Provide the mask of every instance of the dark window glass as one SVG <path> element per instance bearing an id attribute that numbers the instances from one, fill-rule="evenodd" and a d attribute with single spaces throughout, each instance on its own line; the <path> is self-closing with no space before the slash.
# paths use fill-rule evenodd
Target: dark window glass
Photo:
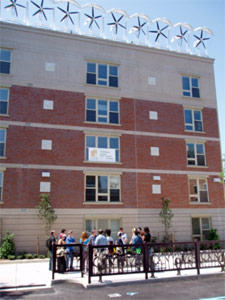
<path id="1" fill-rule="evenodd" d="M 102 196 L 103 195 L 99 196 L 98 197 L 98 201 L 108 201 L 107 196 L 106 195 Z"/>
<path id="2" fill-rule="evenodd" d="M 116 66 L 109 66 L 109 75 L 112 75 L 117 76 L 118 74 L 118 67 Z"/>
<path id="3" fill-rule="evenodd" d="M 8 103 L 6 102 L 0 102 L 0 114 L 7 114 Z"/>
<path id="4" fill-rule="evenodd" d="M 90 73 L 96 73 L 96 63 L 87 63 L 87 72 Z"/>
<path id="5" fill-rule="evenodd" d="M 120 200 L 120 194 L 118 189 L 111 189 L 110 192 L 110 201 L 113 202 L 119 202 Z"/>
<path id="6" fill-rule="evenodd" d="M 196 121 L 194 122 L 195 124 L 195 131 L 202 131 L 203 130 L 202 126 L 202 122 L 200 121 Z"/>
<path id="7" fill-rule="evenodd" d="M 98 78 L 107 79 L 107 65 L 98 65 Z"/>
<path id="8" fill-rule="evenodd" d="M 201 166 L 205 166 L 205 159 L 204 155 L 197 155 L 197 165 Z"/>
<path id="9" fill-rule="evenodd" d="M 107 81 L 99 80 L 98 79 L 98 84 L 101 85 L 107 86 L 105 85 L 107 85 Z"/>
<path id="10" fill-rule="evenodd" d="M 188 152 L 187 150 L 188 159 L 189 158 L 195 158 L 194 144 L 188 144 L 187 147 Z"/>
<path id="11" fill-rule="evenodd" d="M 198 218 L 192 218 L 192 222 L 193 234 L 200 234 L 200 219 Z"/>
<path id="12" fill-rule="evenodd" d="M 199 81 L 198 78 L 193 78 L 191 79 L 192 83 L 192 87 L 199 87 L 198 84 Z"/>
<path id="13" fill-rule="evenodd" d="M 200 202 L 208 202 L 208 195 L 207 191 L 200 191 Z"/>
<path id="14" fill-rule="evenodd" d="M 109 115 L 109 123 L 116 124 L 120 123 L 119 122 L 118 113 L 114 113 L 110 112 Z"/>
<path id="15" fill-rule="evenodd" d="M 0 62 L 0 73 L 5 74 L 10 74 L 10 63 L 6 62 Z"/>
<path id="16" fill-rule="evenodd" d="M 95 189 L 86 189 L 86 197 L 85 198 L 87 202 L 94 202 L 96 199 L 96 195 L 95 197 L 96 192 Z"/>
<path id="17" fill-rule="evenodd" d="M 109 76 L 109 86 L 114 87 L 118 87 L 118 77 Z"/>
<path id="18" fill-rule="evenodd" d="M 4 156 L 4 143 L 0 143 L 0 156 Z"/>
<path id="19" fill-rule="evenodd" d="M 184 91 L 183 94 L 183 96 L 190 96 L 190 92 L 188 92 Z"/>
<path id="20" fill-rule="evenodd" d="M 112 101 L 110 101 L 110 111 L 113 112 L 118 112 L 118 102 Z"/>
<path id="21" fill-rule="evenodd" d="M 190 110 L 185 110 L 185 123 L 192 124 L 192 111 Z"/>
<path id="22" fill-rule="evenodd" d="M 0 49 L 0 60 L 5 61 L 6 61 L 10 62 L 11 60 L 11 50 L 4 49 Z"/>
<path id="23" fill-rule="evenodd" d="M 201 111 L 194 111 L 194 119 L 200 121 L 201 119 Z"/>
<path id="24" fill-rule="evenodd" d="M 86 187 L 95 187 L 95 176 L 86 176 Z"/>
<path id="25" fill-rule="evenodd" d="M 182 81 L 183 89 L 186 90 L 190 90 L 190 86 L 189 77 L 182 77 Z"/>
<path id="26" fill-rule="evenodd" d="M 94 99 L 87 99 L 87 109 L 96 109 L 96 100 Z"/>
<path id="27" fill-rule="evenodd" d="M 98 176 L 98 193 L 107 193 L 108 191 L 108 177 L 106 176 Z"/>
<path id="28" fill-rule="evenodd" d="M 86 113 L 86 120 L 92 122 L 96 122 L 96 111 L 92 110 L 87 110 Z"/>
<path id="29" fill-rule="evenodd" d="M 192 97 L 200 98 L 199 88 L 194 88 L 193 86 L 192 91 Z"/>
<path id="30" fill-rule="evenodd" d="M 96 74 L 88 73 L 87 72 L 87 76 L 86 81 L 87 79 L 86 83 L 89 84 L 96 84 Z"/>

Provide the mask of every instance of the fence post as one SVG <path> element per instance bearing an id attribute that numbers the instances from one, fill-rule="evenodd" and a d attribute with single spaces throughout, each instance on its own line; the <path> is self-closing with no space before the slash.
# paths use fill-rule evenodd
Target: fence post
<path id="1" fill-rule="evenodd" d="M 195 243 L 195 259 L 197 271 L 197 274 L 200 275 L 200 242 L 198 241 L 193 242 Z"/>
<path id="2" fill-rule="evenodd" d="M 92 265 L 93 261 L 93 249 L 91 244 L 89 244 L 88 247 L 88 283 L 91 284 L 92 266 L 93 267 Z"/>
<path id="3" fill-rule="evenodd" d="M 146 281 L 148 278 L 149 262 L 148 244 L 146 244 L 148 243 L 144 244 L 144 260 L 143 258 L 144 265 L 145 277 Z"/>
<path id="4" fill-rule="evenodd" d="M 54 242 L 52 245 L 52 280 L 56 279 L 55 278 L 56 261 L 56 246 Z"/>

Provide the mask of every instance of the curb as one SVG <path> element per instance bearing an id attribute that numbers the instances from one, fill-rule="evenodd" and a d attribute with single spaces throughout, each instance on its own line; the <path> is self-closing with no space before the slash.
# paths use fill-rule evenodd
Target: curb
<path id="1" fill-rule="evenodd" d="M 108 281 L 106 280 L 101 283 L 100 282 L 96 283 L 87 284 L 83 282 L 82 283 L 82 279 L 60 279 L 52 280 L 51 282 L 51 286 L 54 286 L 55 284 L 70 283 L 74 283 L 82 285 L 85 289 L 96 288 L 102 288 L 108 286 L 128 285 L 129 284 L 150 284 L 164 282 L 176 281 L 195 280 L 200 280 L 204 278 L 209 278 L 216 277 L 225 276 L 225 275 L 224 271 L 220 273 L 204 274 L 196 275 L 191 275 L 181 276 L 161 278 L 156 278 L 140 279 L 136 279 L 124 281 L 114 281 L 116 282 Z"/>
<path id="2" fill-rule="evenodd" d="M 44 259 L 37 258 L 39 259 L 29 259 L 13 260 L 0 260 L 0 265 L 3 264 L 16 264 L 29 263 L 33 263 L 48 262 L 49 260 L 49 258 L 42 258 Z"/>

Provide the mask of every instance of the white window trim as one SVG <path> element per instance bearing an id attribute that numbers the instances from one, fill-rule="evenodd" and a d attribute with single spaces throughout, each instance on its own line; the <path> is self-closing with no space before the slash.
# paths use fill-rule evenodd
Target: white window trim
<path id="1" fill-rule="evenodd" d="M 192 204 L 200 204 L 204 205 L 204 204 L 208 205 L 206 204 L 211 204 L 210 202 L 209 195 L 209 191 L 208 178 L 204 177 L 190 176 L 188 178 L 188 183 L 189 199 L 189 203 Z M 207 195 L 208 201 L 206 202 L 201 202 L 200 199 L 200 191 L 203 191 L 198 187 L 200 186 L 199 181 L 201 180 L 205 180 L 205 181 L 207 185 Z M 197 194 L 190 194 L 190 180 L 196 180 L 197 184 Z M 191 201 L 191 197 L 195 197 L 197 196 L 198 201 Z"/>
<path id="2" fill-rule="evenodd" d="M 115 174 L 109 173 L 111 174 L 101 173 L 89 173 L 89 172 L 84 174 L 84 203 L 87 204 L 103 204 L 103 205 L 108 203 L 109 204 L 121 204 L 121 177 L 120 174 Z M 86 177 L 88 176 L 95 176 L 95 184 L 96 184 L 95 188 L 88 188 L 91 189 L 95 189 L 96 193 L 95 194 L 95 201 L 86 201 L 86 188 L 87 190 L 86 183 Z M 118 177 L 119 179 L 119 197 L 120 201 L 114 202 L 113 200 L 111 203 L 110 198 L 110 177 Z M 106 193 L 98 193 L 98 176 L 107 176 L 108 178 L 108 186 L 107 188 L 108 192 Z M 107 201 L 98 201 L 98 196 L 106 196 L 107 194 Z"/>
<path id="3" fill-rule="evenodd" d="M 114 63 L 104 62 L 95 61 L 87 60 L 86 63 L 86 74 L 90 73 L 91 74 L 95 74 L 96 76 L 96 84 L 87 83 L 85 79 L 86 84 L 96 86 L 102 87 L 117 88 L 119 87 L 119 65 Z M 98 65 L 106 65 L 107 67 L 107 77 L 106 79 L 98 77 Z M 117 87 L 109 85 L 109 76 L 115 77 L 118 78 L 118 85 Z M 87 67 L 89 62 L 90 63 L 96 64 L 96 72 L 88 72 Z M 109 74 L 109 67 L 112 66 L 117 67 L 117 76 Z M 98 83 L 98 79 L 99 80 L 106 82 L 106 85 L 102 85 Z"/>
<path id="4" fill-rule="evenodd" d="M 121 163 L 120 158 L 120 154 L 121 156 L 120 151 L 121 153 L 120 148 L 120 136 L 116 135 L 116 136 L 111 135 L 107 135 L 103 134 L 104 135 L 98 134 L 96 135 L 92 133 L 93 134 L 85 134 L 85 146 L 84 161 L 86 162 L 90 162 L 90 161 L 86 159 L 86 149 L 88 148 L 86 144 L 86 138 L 87 136 L 91 136 L 95 137 L 95 144 L 97 144 L 97 138 L 100 137 L 106 137 L 107 139 L 107 148 L 105 149 L 109 149 L 118 150 L 119 152 L 118 160 L 119 158 L 119 160 L 114 162 L 110 162 L 113 164 L 113 163 L 117 164 L 115 163 Z M 118 138 L 118 149 L 109 148 L 110 138 Z M 102 148 L 98 148 L 98 144 L 95 148 L 101 149 Z M 104 162 L 102 163 L 106 163 L 108 162 Z"/>
<path id="5" fill-rule="evenodd" d="M 7 134 L 7 130 L 6 129 L 8 126 L 4 127 L 0 127 L 0 130 L 4 130 L 5 132 L 4 148 L 4 154 L 2 157 L 0 154 L 1 159 L 4 158 L 6 158 L 6 146 Z"/>
<path id="6" fill-rule="evenodd" d="M 12 61 L 13 49 L 11 48 L 4 47 L 0 47 L 0 49 L 5 50 L 7 50 L 11 52 L 10 59 L 10 61 L 6 60 L 0 60 L 3 61 L 10 63 L 10 72 L 8 73 L 0 73 L 1 76 L 10 76 L 12 72 L 11 73 L 12 69 Z"/>
<path id="7" fill-rule="evenodd" d="M 7 102 L 8 103 L 7 106 L 7 110 L 6 114 L 0 113 L 0 116 L 9 116 L 9 106 L 10 92 L 10 87 L 6 86 L 0 86 L 0 89 L 4 89 L 8 90 L 8 97 L 7 101 L 0 100 L 0 102 Z"/>
<path id="8" fill-rule="evenodd" d="M 203 114 L 201 109 L 188 108 L 184 108 L 184 119 L 185 131 L 190 132 L 202 133 L 204 132 L 203 119 Z M 194 111 L 197 111 L 201 112 L 201 119 L 202 127 L 202 131 L 197 131 L 195 130 L 195 126 Z M 191 110 L 192 114 L 192 123 L 190 124 L 191 123 L 186 123 L 185 118 L 185 110 Z M 192 126 L 193 128 L 193 130 L 189 129 L 186 129 L 186 126 Z"/>
<path id="9" fill-rule="evenodd" d="M 209 219 L 209 225 L 210 225 L 208 230 L 211 230 L 212 228 L 212 220 L 210 215 L 192 215 L 191 218 L 191 227 L 192 225 L 192 220 L 193 218 L 197 218 L 200 219 L 200 234 L 195 234 L 194 236 L 193 231 L 193 227 L 192 230 L 192 239 L 197 238 L 195 237 L 200 237 L 200 240 L 202 240 L 203 236 L 202 220 L 202 218 L 206 218 Z"/>
<path id="10" fill-rule="evenodd" d="M 120 125 L 120 103 L 118 99 L 114 99 L 104 98 L 106 99 L 95 97 L 93 97 L 89 96 L 91 97 L 86 97 L 85 102 L 85 118 L 84 118 L 86 123 L 92 123 L 96 124 L 109 125 L 113 126 L 116 125 Z M 98 100 L 107 101 L 107 122 L 99 122 L 98 119 Z M 109 112 L 110 101 L 113 102 L 117 102 L 118 104 L 118 123 L 110 123 L 109 120 L 109 116 L 110 110 Z M 92 121 L 87 121 L 86 118 L 86 114 L 87 110 L 97 111 L 96 112 L 96 122 Z M 87 99 L 92 99 L 96 101 L 96 109 L 88 109 L 87 106 Z"/>
<path id="11" fill-rule="evenodd" d="M 4 172 L 6 169 L 5 168 L 1 168 L 0 171 L 1 174 L 2 172 L 2 180 L 1 189 L 0 200 L 0 204 L 1 204 L 5 203 L 3 201 L 3 193 L 4 179 Z"/>
<path id="12" fill-rule="evenodd" d="M 200 91 L 200 76 L 192 75 L 185 74 L 181 74 L 182 78 L 184 77 L 188 77 L 189 79 L 190 90 L 185 90 L 183 87 L 183 82 L 182 84 L 182 96 L 187 98 L 200 99 L 201 96 Z M 198 79 L 198 85 L 199 93 L 200 97 L 193 97 L 192 92 L 192 84 L 191 79 L 193 78 Z M 185 92 L 190 92 L 190 96 L 184 95 L 183 94 Z"/>
<path id="13" fill-rule="evenodd" d="M 205 148 L 205 144 L 204 142 L 198 143 L 196 142 L 186 141 L 186 149 L 187 165 L 189 167 L 207 167 L 206 157 Z M 203 145 L 203 147 L 204 153 L 200 155 L 204 156 L 202 155 L 204 155 L 205 163 L 205 165 L 198 165 L 197 162 L 197 145 Z M 193 158 L 188 158 L 188 153 L 187 144 L 194 144 L 194 153 L 195 157 Z M 188 161 L 194 161 L 195 163 L 194 165 L 190 164 L 188 164 Z"/>

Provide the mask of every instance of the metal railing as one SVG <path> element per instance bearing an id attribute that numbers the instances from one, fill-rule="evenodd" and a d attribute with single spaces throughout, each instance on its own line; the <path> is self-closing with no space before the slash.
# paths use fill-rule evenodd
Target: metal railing
<path id="1" fill-rule="evenodd" d="M 63 245 L 63 247 L 68 247 L 75 246 L 77 250 L 74 255 L 75 270 L 81 272 L 82 278 L 85 272 L 88 276 L 88 282 L 91 283 L 91 277 L 99 276 L 99 281 L 102 281 L 102 276 L 141 273 L 145 274 L 145 279 L 148 279 L 148 275 L 150 272 L 152 278 L 158 272 L 177 271 L 177 275 L 180 275 L 182 270 L 196 270 L 198 275 L 200 274 L 200 269 L 220 267 L 222 272 L 225 270 L 225 241 L 196 241 L 192 242 L 156 243 L 128 245 L 110 245 L 100 246 L 88 245 L 88 252 L 83 251 L 83 244 L 73 244 Z M 57 244 L 53 246 L 53 264 L 52 279 L 54 279 L 54 274 L 58 271 L 57 266 L 56 252 L 57 248 L 62 246 Z"/>

